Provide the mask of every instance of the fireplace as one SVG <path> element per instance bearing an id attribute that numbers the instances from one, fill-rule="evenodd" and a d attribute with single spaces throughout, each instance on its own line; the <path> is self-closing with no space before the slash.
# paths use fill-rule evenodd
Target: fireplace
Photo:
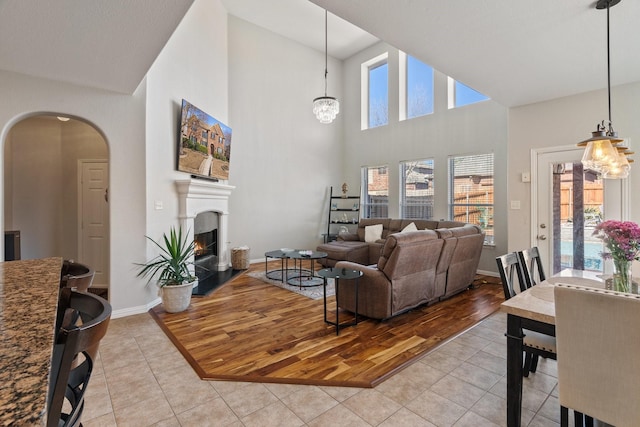
<path id="1" fill-rule="evenodd" d="M 218 256 L 217 245 L 217 229 L 215 229 L 210 231 L 194 234 L 195 252 L 195 258 L 196 264 L 199 259 L 208 256 Z"/>
<path id="2" fill-rule="evenodd" d="M 184 230 L 188 230 L 195 243 L 200 246 L 194 264 L 203 265 L 209 272 L 224 271 L 230 268 L 230 257 L 228 245 L 228 219 L 229 213 L 228 202 L 231 192 L 235 187 L 201 179 L 177 180 L 176 185 L 179 196 L 179 215 Z"/>

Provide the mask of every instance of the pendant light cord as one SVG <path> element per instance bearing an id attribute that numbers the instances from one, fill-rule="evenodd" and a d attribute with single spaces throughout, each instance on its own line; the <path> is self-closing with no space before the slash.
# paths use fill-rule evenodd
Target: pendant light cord
<path id="1" fill-rule="evenodd" d="M 610 60 L 610 31 L 609 24 L 610 20 L 609 19 L 610 1 L 607 1 L 607 64 L 608 86 L 608 104 L 609 126 L 609 131 L 613 132 L 612 124 L 611 103 L 611 93 Z"/>
<path id="2" fill-rule="evenodd" d="M 325 98 L 327 95 L 327 85 L 328 65 L 327 67 L 328 61 L 328 50 L 327 33 L 328 29 L 327 22 L 327 11 L 325 8 L 325 73 L 324 77 L 325 81 Z"/>

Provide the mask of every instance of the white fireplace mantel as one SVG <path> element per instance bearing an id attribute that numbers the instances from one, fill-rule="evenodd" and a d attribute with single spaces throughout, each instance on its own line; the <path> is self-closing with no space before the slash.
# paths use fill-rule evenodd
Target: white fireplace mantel
<path id="1" fill-rule="evenodd" d="M 229 197 L 235 186 L 232 186 L 215 182 L 198 179 L 189 179 L 187 180 L 178 180 L 175 182 L 179 197 L 179 217 L 184 230 L 187 230 L 190 241 L 194 238 L 193 232 L 194 228 L 194 219 L 200 212 L 216 212 L 219 214 L 218 235 L 218 261 L 217 270 L 222 271 L 227 270 L 230 265 L 229 249 L 227 244 L 228 234 Z"/>

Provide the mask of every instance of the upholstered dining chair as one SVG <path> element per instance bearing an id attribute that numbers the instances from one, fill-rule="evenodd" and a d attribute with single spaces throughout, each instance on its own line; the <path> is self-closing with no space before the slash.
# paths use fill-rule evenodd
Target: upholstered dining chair
<path id="1" fill-rule="evenodd" d="M 568 426 L 568 407 L 605 423 L 619 427 L 640 426 L 640 407 L 636 400 L 640 393 L 640 327 L 640 296 L 572 285 L 559 284 L 554 287 L 556 332 L 558 355 L 558 375 L 559 399 L 561 407 L 561 426 Z"/>
<path id="2" fill-rule="evenodd" d="M 545 280 L 546 278 L 542 264 L 538 248 L 537 247 L 533 247 L 518 252 L 518 256 L 523 269 L 523 273 L 526 286 L 528 288 Z"/>
<path id="3" fill-rule="evenodd" d="M 537 332 L 526 330 L 523 330 L 523 348 L 525 352 L 525 359 L 523 369 L 523 376 L 528 377 L 529 373 L 536 371 L 539 356 L 554 359 L 556 359 L 556 353 L 555 338 L 551 336 Z M 505 298 L 507 300 L 516 295 L 515 282 L 517 279 L 520 291 L 524 291 L 527 287 L 519 257 L 515 251 L 496 258 L 496 260 L 503 287 Z"/>
<path id="4" fill-rule="evenodd" d="M 56 335 L 52 359 L 47 410 L 47 427 L 62 426 L 66 427 L 81 426 L 80 419 L 84 406 L 84 397 L 92 372 L 100 341 L 106 333 L 111 314 L 111 306 L 107 301 L 93 294 L 75 291 L 68 287 L 60 289 L 56 330 Z"/>

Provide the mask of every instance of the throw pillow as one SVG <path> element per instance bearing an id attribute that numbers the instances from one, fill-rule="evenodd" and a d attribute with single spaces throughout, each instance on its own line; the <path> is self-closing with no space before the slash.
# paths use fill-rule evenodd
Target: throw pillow
<path id="1" fill-rule="evenodd" d="M 370 243 L 376 242 L 378 240 L 382 238 L 383 225 L 381 224 L 376 224 L 378 225 L 366 226 L 365 227 L 365 242 Z"/>
<path id="2" fill-rule="evenodd" d="M 418 229 L 414 222 L 412 222 L 409 224 L 400 231 L 402 232 L 415 231 L 419 230 Z"/>

